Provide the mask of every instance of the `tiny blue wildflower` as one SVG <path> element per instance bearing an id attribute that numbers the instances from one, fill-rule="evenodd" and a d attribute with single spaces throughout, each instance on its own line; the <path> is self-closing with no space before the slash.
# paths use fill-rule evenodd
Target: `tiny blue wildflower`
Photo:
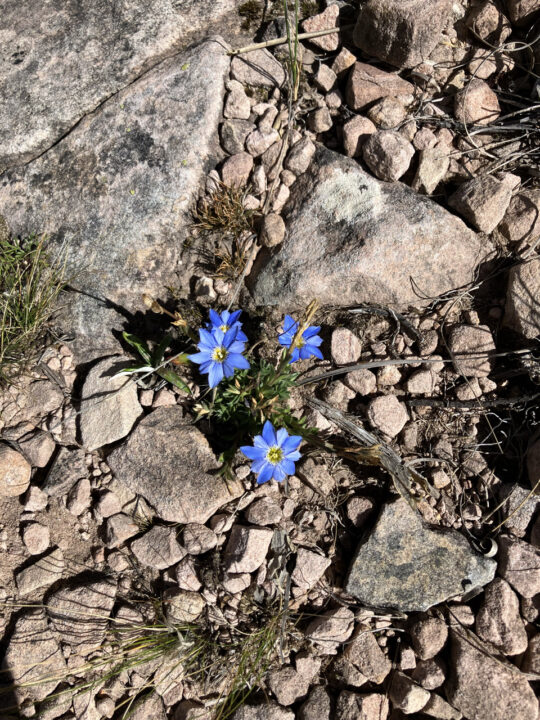
<path id="1" fill-rule="evenodd" d="M 242 311 L 238 310 L 231 313 L 227 309 L 219 313 L 212 309 L 209 311 L 210 321 L 207 325 L 207 329 L 211 332 L 214 330 L 219 329 L 225 333 L 231 328 L 236 327 L 238 331 L 236 336 L 236 340 L 244 342 L 247 342 L 248 338 L 242 330 L 242 324 L 238 319 Z"/>
<path id="2" fill-rule="evenodd" d="M 295 362 L 300 359 L 305 359 L 314 356 L 322 360 L 323 356 L 319 348 L 322 342 L 322 338 L 317 334 L 320 330 L 320 326 L 309 326 L 302 334 L 292 352 L 290 363 Z M 290 347 L 299 324 L 289 315 L 285 315 L 283 331 L 278 338 L 280 344 L 286 347 Z"/>
<path id="3" fill-rule="evenodd" d="M 285 429 L 280 429 L 276 432 L 271 422 L 266 420 L 261 434 L 255 437 L 253 446 L 243 446 L 239 449 L 245 456 L 254 461 L 251 467 L 252 472 L 258 474 L 257 483 L 262 484 L 272 479 L 272 478 L 279 482 L 283 481 L 286 476 L 294 474 L 295 470 L 295 461 L 299 460 L 301 455 L 297 448 L 303 439 L 299 436 L 289 436 Z"/>
<path id="4" fill-rule="evenodd" d="M 234 374 L 235 368 L 246 369 L 250 367 L 249 363 L 241 354 L 245 348 L 245 343 L 237 339 L 238 328 L 232 326 L 227 332 L 217 329 L 211 332 L 203 328 L 199 329 L 200 341 L 197 345 L 199 352 L 188 356 L 189 360 L 200 365 L 201 373 L 208 373 L 209 379 L 209 386 L 213 389 L 224 377 L 229 378 Z"/>

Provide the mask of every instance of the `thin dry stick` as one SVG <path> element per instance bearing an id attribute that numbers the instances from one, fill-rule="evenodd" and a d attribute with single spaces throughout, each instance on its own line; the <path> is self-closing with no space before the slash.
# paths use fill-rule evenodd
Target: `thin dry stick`
<path id="1" fill-rule="evenodd" d="M 228 54 L 232 56 L 242 54 L 256 50 L 286 44 L 288 43 L 288 38 L 285 36 L 264 42 L 257 43 L 238 49 L 230 51 Z M 304 40 L 312 38 L 320 37 L 345 30 L 354 29 L 354 24 L 322 30 L 307 33 L 298 33 L 298 40 Z"/>

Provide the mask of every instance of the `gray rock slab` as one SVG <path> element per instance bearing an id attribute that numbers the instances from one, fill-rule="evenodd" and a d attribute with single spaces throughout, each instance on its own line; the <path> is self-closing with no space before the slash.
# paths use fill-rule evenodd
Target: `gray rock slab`
<path id="1" fill-rule="evenodd" d="M 2 5 L 0 84 L 2 88 L 2 102 L 0 106 L 0 172 L 9 167 L 27 162 L 48 149 L 74 127 L 82 118 L 164 59 L 177 53 L 219 25 L 220 33 L 225 34 L 239 18 L 234 12 L 243 0 L 122 0 L 112 3 L 108 0 L 57 0 L 33 4 L 30 12 L 22 12 L 19 0 L 5 0 Z"/>
<path id="2" fill-rule="evenodd" d="M 406 612 L 423 611 L 450 598 L 484 586 L 493 579 L 498 563 L 473 551 L 465 537 L 456 531 L 443 528 L 432 528 L 401 498 L 384 506 L 374 528 L 365 543 L 361 544 L 352 563 L 344 589 L 365 605 L 384 608 L 391 608 Z"/>
<path id="3" fill-rule="evenodd" d="M 402 184 L 381 182 L 360 169 L 355 161 L 319 146 L 309 169 L 293 186 L 286 214 L 287 232 L 282 246 L 270 259 L 262 258 L 252 273 L 250 284 L 256 302 L 290 309 L 304 306 L 315 296 L 321 303 L 341 306 L 361 303 L 377 303 L 404 309 L 408 304 L 421 305 L 426 303 L 418 292 L 427 298 L 437 296 L 472 280 L 472 273 L 487 251 L 487 245 L 459 219 L 428 198 L 419 195 Z"/>
<path id="4" fill-rule="evenodd" d="M 226 482 L 215 472 L 219 465 L 204 435 L 183 416 L 183 410 L 178 406 L 160 407 L 148 415 L 139 423 L 126 442 L 109 455 L 108 463 L 116 478 L 134 492 L 140 494 L 152 505 L 163 520 L 182 523 L 198 522 L 203 524 L 222 506 L 240 496 L 243 491 L 241 484 L 235 481 Z"/>
<path id="5" fill-rule="evenodd" d="M 63 554 L 61 548 L 55 548 L 35 562 L 16 572 L 15 578 L 19 596 L 24 597 L 31 595 L 34 591 L 49 587 L 55 582 L 61 578 L 65 567 Z"/>
<path id="6" fill-rule="evenodd" d="M 143 411 L 138 401 L 137 387 L 132 377 L 118 374 L 119 370 L 128 365 L 124 358 L 112 357 L 101 361 L 91 369 L 86 378 L 81 393 L 80 426 L 82 443 L 89 452 L 121 439 L 127 435 Z"/>
<path id="7" fill-rule="evenodd" d="M 144 310 L 141 295 L 145 292 L 159 296 L 166 286 L 178 284 L 183 267 L 180 261 L 183 240 L 188 232 L 192 202 L 209 167 L 214 165 L 220 153 L 217 130 L 223 104 L 224 82 L 229 66 L 227 47 L 219 37 L 166 60 L 85 116 L 69 134 L 36 160 L 0 175 L 0 210 L 15 234 L 25 236 L 32 232 L 47 232 L 50 250 L 67 255 L 67 273 L 71 286 L 81 292 L 71 293 L 59 321 L 62 328 L 75 337 L 74 349 L 77 360 L 86 362 L 97 357 L 118 352 L 120 347 L 112 331 L 126 328 L 123 314 Z"/>
<path id="8" fill-rule="evenodd" d="M 58 641 L 49 627 L 44 609 L 37 609 L 26 612 L 16 620 L 2 663 L 2 669 L 7 671 L 10 683 L 14 684 L 15 696 L 19 702 L 26 698 L 38 701 L 43 700 L 51 695 L 62 678 L 67 672 L 67 666 Z"/>
<path id="9" fill-rule="evenodd" d="M 49 596 L 47 603 L 47 612 L 56 631 L 60 634 L 62 641 L 70 645 L 77 654 L 84 656 L 99 648 L 105 636 L 108 623 L 108 618 L 114 604 L 116 596 L 116 581 L 111 579 L 99 578 L 92 581 L 71 581 L 69 585 L 54 592 Z"/>

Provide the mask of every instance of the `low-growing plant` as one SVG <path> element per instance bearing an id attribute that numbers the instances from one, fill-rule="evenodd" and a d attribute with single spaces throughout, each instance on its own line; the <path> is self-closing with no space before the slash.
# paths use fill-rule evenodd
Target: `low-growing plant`
<path id="1" fill-rule="evenodd" d="M 46 237 L 31 236 L 21 239 L 10 237 L 0 217 L 0 384 L 11 381 L 17 373 L 21 372 L 32 359 L 38 343 L 44 335 L 55 308 L 58 297 L 65 284 L 65 264 L 64 260 L 52 261 L 46 251 Z"/>

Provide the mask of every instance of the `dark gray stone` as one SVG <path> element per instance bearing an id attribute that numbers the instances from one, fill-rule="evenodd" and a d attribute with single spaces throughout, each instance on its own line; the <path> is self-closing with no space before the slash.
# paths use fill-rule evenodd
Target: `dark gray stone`
<path id="1" fill-rule="evenodd" d="M 423 611 L 450 598 L 484 586 L 493 579 L 498 563 L 473 551 L 465 537 L 456 531 L 443 528 L 432 528 L 425 523 L 419 514 L 410 507 L 406 501 L 401 498 L 384 506 L 375 527 L 365 543 L 360 545 L 352 564 L 344 589 L 365 605 L 384 608 L 391 608 L 406 612 Z"/>
<path id="2" fill-rule="evenodd" d="M 87 477 L 88 471 L 85 460 L 85 451 L 79 448 L 70 449 L 66 447 L 61 447 L 50 468 L 41 490 L 50 496 L 57 497 L 67 493 L 74 485 L 80 479 Z"/>
<path id="3" fill-rule="evenodd" d="M 248 120 L 235 119 L 231 120 L 227 120 L 220 125 L 220 134 L 221 144 L 224 150 L 231 155 L 237 154 L 244 151 L 244 145 L 247 135 L 255 129 L 255 125 Z"/>
<path id="4" fill-rule="evenodd" d="M 340 306 L 362 303 L 379 303 L 396 308 L 406 308 L 408 304 L 420 305 L 426 302 L 418 294 L 418 289 L 427 298 L 437 296 L 472 280 L 475 267 L 486 251 L 477 235 L 466 227 L 464 223 L 427 197 L 420 196 L 402 184 L 381 182 L 359 168 L 355 161 L 319 146 L 308 171 L 293 184 L 290 201 L 286 210 L 287 232 L 282 246 L 269 260 L 260 259 L 251 277 L 252 292 L 257 303 L 279 306 L 288 310 L 304 306 L 315 296 L 321 303 Z"/>
<path id="5" fill-rule="evenodd" d="M 165 59 L 177 53 L 219 25 L 220 33 L 225 34 L 239 23 L 235 10 L 244 0 L 115 0 L 54 0 L 32 4 L 31 11 L 22 12 L 19 0 L 5 0 L 2 4 L 2 63 L 0 67 L 0 84 L 2 88 L 2 102 L 0 106 L 0 172 L 9 167 L 25 163 L 43 153 L 73 128 L 84 117 L 95 110 L 105 101 Z M 209 73 L 219 75 L 219 68 L 211 67 Z"/>
<path id="6" fill-rule="evenodd" d="M 71 285 L 82 292 L 71 294 L 59 321 L 63 330 L 75 337 L 74 349 L 80 362 L 120 350 L 113 332 L 125 328 L 125 314 L 145 310 L 140 296 L 146 292 L 160 297 L 165 286 L 178 285 L 185 266 L 180 262 L 183 240 L 187 236 L 193 201 L 206 172 L 221 154 L 216 133 L 223 105 L 224 81 L 230 64 L 225 42 L 217 38 L 166 60 L 85 116 L 67 136 L 27 166 L 6 171 L 0 178 L 0 209 L 15 234 L 23 236 L 35 231 L 49 234 L 51 250 L 67 252 L 67 272 Z"/>
<path id="7" fill-rule="evenodd" d="M 226 483 L 224 479 L 215 473 L 219 465 L 206 439 L 198 429 L 191 424 L 190 420 L 183 417 L 183 410 L 178 406 L 160 407 L 145 417 L 131 434 L 126 443 L 112 452 L 108 459 L 109 466 L 118 480 L 128 486 L 130 490 L 141 495 L 153 506 L 160 517 L 167 521 L 183 523 L 204 523 L 223 505 L 242 495 L 243 489 L 240 483 L 233 481 Z"/>

